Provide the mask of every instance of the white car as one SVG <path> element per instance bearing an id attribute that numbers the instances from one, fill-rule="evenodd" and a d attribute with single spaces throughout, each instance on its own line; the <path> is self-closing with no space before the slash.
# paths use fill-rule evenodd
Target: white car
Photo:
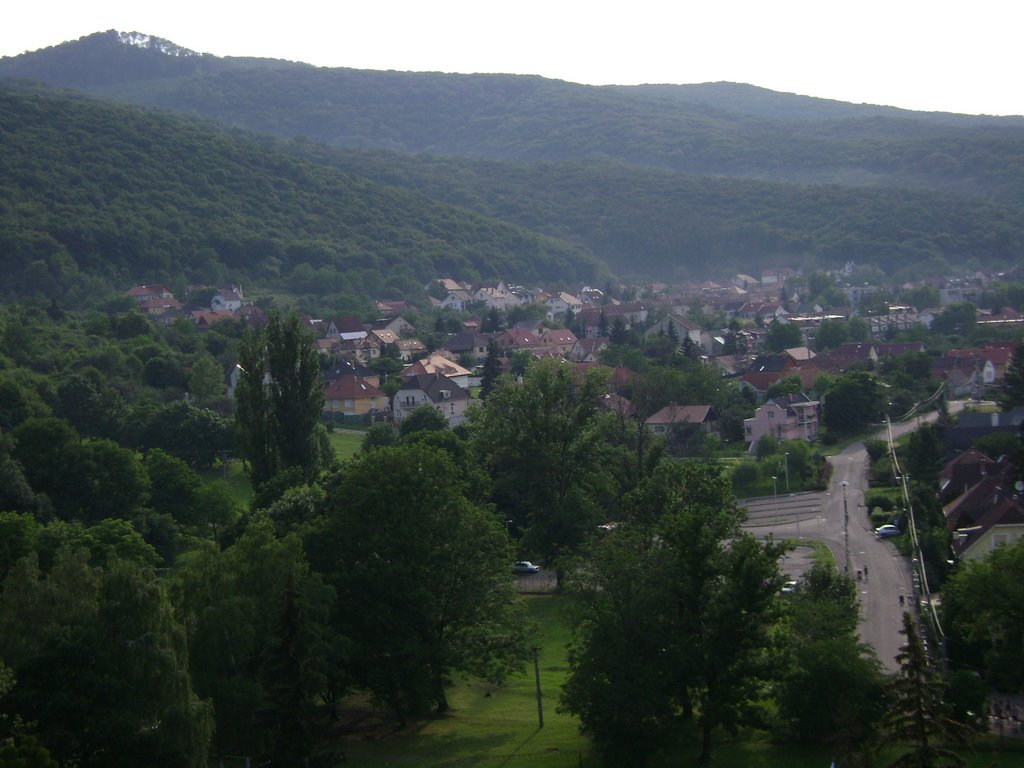
<path id="1" fill-rule="evenodd" d="M 786 594 L 791 594 L 795 593 L 799 585 L 799 581 L 792 580 L 785 582 L 780 591 L 781 593 Z"/>
<path id="2" fill-rule="evenodd" d="M 535 565 L 528 561 L 517 561 L 514 565 L 513 571 L 518 574 L 529 574 L 538 573 L 540 570 L 540 566 Z"/>
<path id="3" fill-rule="evenodd" d="M 897 526 L 890 524 L 885 524 L 875 529 L 875 535 L 879 538 L 884 538 L 897 536 L 901 535 L 901 531 Z"/>

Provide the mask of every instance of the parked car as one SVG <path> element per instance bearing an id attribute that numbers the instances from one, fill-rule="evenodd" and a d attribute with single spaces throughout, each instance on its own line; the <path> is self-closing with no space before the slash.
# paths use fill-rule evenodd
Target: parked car
<path id="1" fill-rule="evenodd" d="M 780 592 L 784 594 L 791 594 L 795 593 L 799 585 L 798 581 L 794 580 L 786 581 L 780 591 Z"/>
<path id="2" fill-rule="evenodd" d="M 532 574 L 540 571 L 540 566 L 532 564 L 530 561 L 517 561 L 514 565 L 514 572 L 518 574 Z"/>
<path id="3" fill-rule="evenodd" d="M 890 524 L 885 524 L 875 529 L 875 535 L 879 538 L 884 538 L 897 536 L 901 535 L 901 531 L 897 526 Z"/>

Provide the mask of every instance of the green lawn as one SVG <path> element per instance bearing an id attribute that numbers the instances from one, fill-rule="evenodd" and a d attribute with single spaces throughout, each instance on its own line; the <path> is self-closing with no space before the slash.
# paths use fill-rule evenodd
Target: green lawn
<path id="1" fill-rule="evenodd" d="M 365 436 L 365 432 L 359 431 L 344 431 L 337 429 L 329 433 L 330 442 L 334 450 L 338 460 L 342 461 L 350 459 L 359 449 Z"/>
<path id="2" fill-rule="evenodd" d="M 468 681 L 451 689 L 449 714 L 415 721 L 400 731 L 367 709 L 360 715 L 362 728 L 344 738 L 345 765 L 375 768 L 410 766 L 425 768 L 599 768 L 603 764 L 586 737 L 580 736 L 576 719 L 556 712 L 560 688 L 567 672 L 565 649 L 571 635 L 563 617 L 564 598 L 556 596 L 530 596 L 526 598 L 530 614 L 539 624 L 540 667 L 544 706 L 544 728 L 539 730 L 533 668 L 497 689 Z M 826 746 L 780 742 L 763 733 L 747 731 L 734 737 L 718 733 L 712 752 L 715 768 L 828 768 L 834 756 Z M 695 732 L 681 734 L 669 753 L 648 763 L 653 768 L 697 765 L 700 740 Z M 1024 766 L 1024 751 L 1002 751 L 996 754 L 987 746 L 965 755 L 969 768 Z M 878 765 L 887 765 L 898 753 L 886 753 Z"/>

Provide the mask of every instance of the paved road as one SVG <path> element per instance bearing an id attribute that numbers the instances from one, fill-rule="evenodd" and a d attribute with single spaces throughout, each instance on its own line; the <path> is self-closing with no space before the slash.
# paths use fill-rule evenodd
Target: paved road
<path id="1" fill-rule="evenodd" d="M 869 577 L 857 582 L 860 601 L 860 638 L 873 647 L 884 666 L 894 672 L 898 667 L 895 658 L 903 639 L 900 633 L 903 609 L 899 604 L 899 594 L 911 594 L 911 574 L 908 560 L 901 556 L 890 541 L 876 539 L 863 503 L 868 484 L 868 459 L 863 444 L 859 442 L 829 460 L 834 467 L 828 491 L 821 493 L 780 494 L 775 498 L 752 499 L 745 502 L 749 515 L 745 528 L 759 536 L 773 535 L 777 538 L 802 538 L 824 542 L 832 551 L 840 568 L 846 566 L 846 549 L 844 545 L 844 481 L 848 483 L 845 492 L 845 505 L 849 513 L 849 571 L 854 577 L 858 569 L 867 570 Z M 917 427 L 917 420 L 893 425 L 893 436 L 896 437 Z M 955 402 L 949 404 L 951 412 L 959 411 L 963 404 Z M 935 419 L 935 413 L 921 417 L 922 422 Z M 783 566 L 790 573 L 796 573 L 789 562 Z"/>

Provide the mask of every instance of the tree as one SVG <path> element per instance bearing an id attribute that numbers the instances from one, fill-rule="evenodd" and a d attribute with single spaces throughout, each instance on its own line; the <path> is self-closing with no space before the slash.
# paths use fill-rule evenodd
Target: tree
<path id="1" fill-rule="evenodd" d="M 602 375 L 591 371 L 580 379 L 572 366 L 554 358 L 532 362 L 521 384 L 510 378 L 503 380 L 481 410 L 471 415 L 471 429 L 479 456 L 494 480 L 494 500 L 505 519 L 512 519 L 517 527 L 527 529 L 524 545 L 549 565 L 560 557 L 573 551 L 595 530 L 600 521 L 590 488 L 599 477 L 595 447 L 586 437 L 586 429 L 596 409 Z"/>
<path id="2" fill-rule="evenodd" d="M 481 325 L 481 333 L 497 333 L 503 331 L 505 326 L 502 316 L 501 311 L 495 307 L 491 307 L 485 317 Z"/>
<path id="3" fill-rule="evenodd" d="M 447 709 L 446 688 L 457 670 L 498 682 L 526 661 L 527 627 L 520 604 L 514 597 L 504 526 L 493 513 L 472 503 L 465 495 L 463 479 L 446 451 L 416 443 L 359 455 L 327 484 L 326 515 L 306 539 L 312 561 L 336 589 L 344 612 L 337 616 L 339 632 L 352 639 L 352 667 L 360 684 L 369 690 L 374 700 L 394 712 L 403 723 L 409 714 Z"/>
<path id="4" fill-rule="evenodd" d="M 853 433 L 865 427 L 869 422 L 877 417 L 879 410 L 878 382 L 868 373 L 863 371 L 854 371 L 845 374 L 836 380 L 829 388 L 826 394 L 823 419 L 829 430 L 845 434 Z"/>
<path id="5" fill-rule="evenodd" d="M 199 356 L 194 360 L 188 383 L 190 392 L 197 403 L 203 405 L 224 394 L 225 389 L 224 372 L 212 355 L 207 353 Z"/>
<path id="6" fill-rule="evenodd" d="M 326 697 L 332 686 L 344 687 L 345 672 L 334 648 L 328 617 L 334 604 L 334 591 L 307 567 L 301 541 L 295 534 L 277 538 L 271 520 L 256 515 L 236 542 L 222 551 L 212 545 L 201 547 L 176 575 L 175 604 L 188 629 L 192 675 L 197 692 L 213 701 L 217 726 L 214 745 L 221 754 L 250 754 L 264 759 L 275 752 L 283 698 L 282 666 L 299 659 L 308 663 L 306 672 L 290 682 L 306 691 L 312 699 L 303 702 L 303 708 L 315 705 L 317 696 Z M 281 612 L 298 609 L 304 615 L 289 626 Z M 306 654 L 315 650 L 321 658 L 314 661 Z"/>
<path id="7" fill-rule="evenodd" d="M 425 403 L 413 409 L 406 418 L 402 420 L 399 429 L 400 437 L 404 438 L 414 433 L 422 431 L 440 431 L 448 428 L 448 422 L 444 415 L 435 407 Z"/>
<path id="8" fill-rule="evenodd" d="M 201 477 L 184 462 L 159 449 L 148 451 L 145 462 L 145 466 L 150 484 L 150 505 L 158 511 L 170 514 L 178 523 L 189 524 L 193 523 L 193 512 L 202 482 Z"/>
<path id="9" fill-rule="evenodd" d="M 786 349 L 803 346 L 803 337 L 799 327 L 791 323 L 785 323 L 776 318 L 770 323 L 765 341 L 767 352 L 781 352 Z"/>
<path id="10" fill-rule="evenodd" d="M 999 402 L 1004 411 L 1008 411 L 1019 405 L 1024 404 L 1024 343 L 1018 343 L 1014 348 L 1004 376 L 1004 383 L 1003 388 L 999 395 Z"/>
<path id="11" fill-rule="evenodd" d="M 236 420 L 242 452 L 249 462 L 252 481 L 258 487 L 282 469 L 301 467 L 307 479 L 314 478 L 323 465 L 316 430 L 324 406 L 324 389 L 317 356 L 310 335 L 301 327 L 298 316 L 293 314 L 286 320 L 273 310 L 266 328 L 247 331 L 239 347 L 239 362 L 242 372 L 236 392 L 237 407 Z"/>
<path id="12" fill-rule="evenodd" d="M 982 559 L 961 562 L 942 589 L 943 623 L 949 630 L 951 659 L 969 669 L 982 668 L 990 685 L 1006 690 L 1019 689 L 1024 682 L 1024 542 L 995 548 Z"/>
<path id="13" fill-rule="evenodd" d="M 578 717 L 583 731 L 590 735 L 597 747 L 612 764 L 628 762 L 642 767 L 664 742 L 675 718 L 671 681 L 674 675 L 663 643 L 670 633 L 665 600 L 665 584 L 670 574 L 668 554 L 645 526 L 627 524 L 616 527 L 588 556 L 573 564 L 568 588 L 575 598 L 572 613 L 573 637 L 568 656 L 569 672 L 562 690 L 559 708 Z"/>
<path id="14" fill-rule="evenodd" d="M 959 336 L 961 338 L 969 336 L 975 326 L 977 318 L 977 308 L 969 302 L 953 303 L 945 308 L 941 314 L 934 319 L 931 326 L 931 331 L 935 333 Z"/>
<path id="15" fill-rule="evenodd" d="M 494 389 L 497 383 L 497 379 L 501 375 L 502 369 L 497 345 L 493 338 L 488 341 L 486 357 L 482 367 L 480 397 L 481 401 L 485 401 L 489 395 Z"/>
<path id="16" fill-rule="evenodd" d="M 739 528 L 743 515 L 725 479 L 712 467 L 664 461 L 628 498 L 626 524 L 598 542 L 590 564 L 572 569 L 574 590 L 581 593 L 586 614 L 578 627 L 562 706 L 580 716 L 587 730 L 600 735 L 603 751 L 613 755 L 637 749 L 641 761 L 651 747 L 636 743 L 641 737 L 658 741 L 679 714 L 685 718 L 698 714 L 702 743 L 701 764 L 710 761 L 713 734 L 719 726 L 731 730 L 747 719 L 747 709 L 769 676 L 770 631 L 781 580 L 777 564 L 783 549 L 773 542 L 760 543 Z M 611 683 L 637 698 L 637 712 L 620 712 L 622 698 L 612 703 Z M 636 642 L 642 652 L 634 654 L 627 644 Z"/>
<path id="17" fill-rule="evenodd" d="M 0 602 L 0 652 L 13 666 L 18 683 L 3 703 L 35 724 L 40 741 L 61 763 L 99 765 L 144 764 L 166 768 L 204 765 L 213 723 L 209 706 L 192 691 L 183 629 L 176 621 L 165 591 L 153 571 L 126 561 L 113 561 L 106 571 L 89 567 L 85 550 L 64 550 L 48 574 L 40 573 L 34 557 L 24 558 L 6 579 Z"/>
<path id="18" fill-rule="evenodd" d="M 891 768 L 939 768 L 943 766 L 964 767 L 967 761 L 946 745 L 951 744 L 964 745 L 968 739 L 968 730 L 964 725 L 953 720 L 944 699 L 945 685 L 932 669 L 914 620 L 910 614 L 904 612 L 902 633 L 907 638 L 897 657 L 900 668 L 891 685 L 891 702 L 885 716 L 885 725 L 890 738 L 895 743 L 912 745 L 911 750 L 889 764 Z"/>
<path id="19" fill-rule="evenodd" d="M 818 352 L 823 352 L 835 348 L 847 341 L 849 337 L 848 329 L 845 321 L 839 320 L 831 320 L 827 319 L 822 321 L 815 335 L 815 347 Z"/>
<path id="20" fill-rule="evenodd" d="M 854 582 L 830 564 L 818 563 L 805 573 L 797 590 L 787 597 L 789 664 L 780 677 L 778 697 L 781 715 L 789 721 L 801 740 L 821 741 L 833 745 L 840 755 L 853 759 L 871 751 L 883 711 L 884 678 L 881 666 L 870 647 L 860 642 L 856 633 L 858 617 L 857 595 Z M 843 690 L 843 696 L 836 696 L 836 690 Z"/>

